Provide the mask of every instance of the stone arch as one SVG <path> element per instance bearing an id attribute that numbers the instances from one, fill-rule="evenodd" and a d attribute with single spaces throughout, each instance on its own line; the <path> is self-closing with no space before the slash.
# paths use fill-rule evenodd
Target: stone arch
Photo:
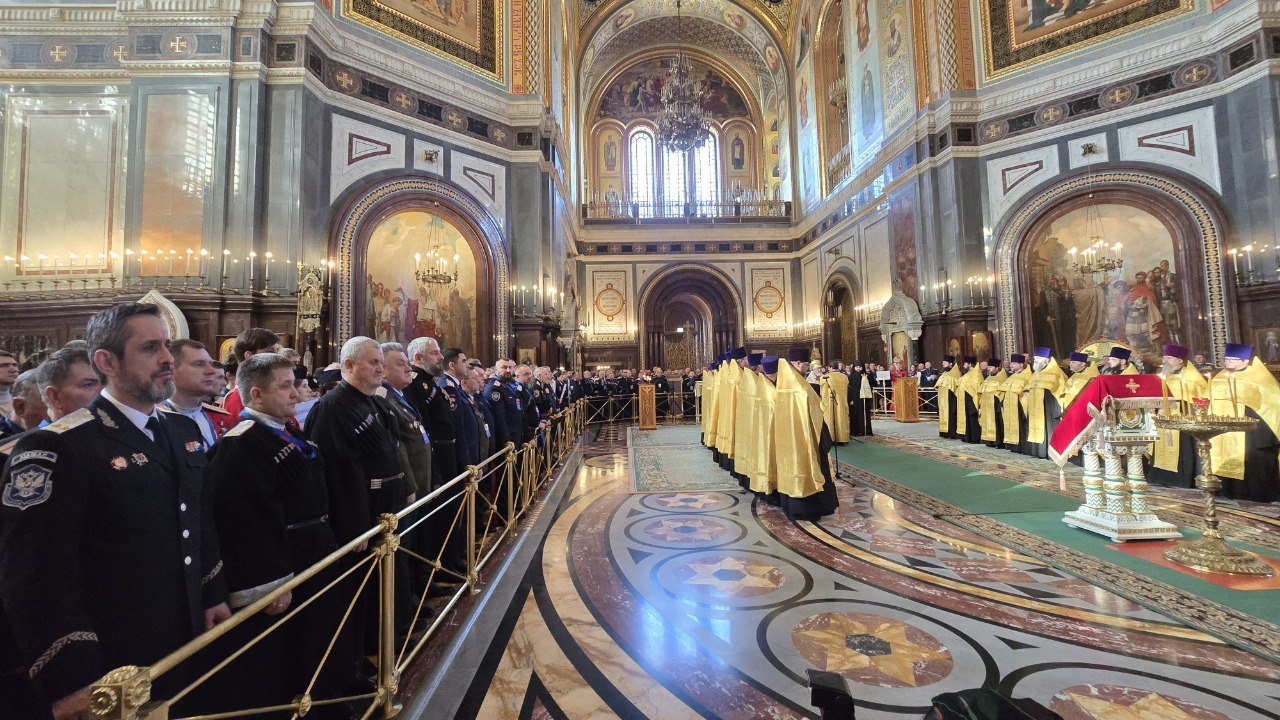
<path id="1" fill-rule="evenodd" d="M 1223 214 L 1209 194 L 1193 184 L 1143 169 L 1114 168 L 1101 172 L 1087 172 L 1070 177 L 1041 190 L 1004 219 L 996 234 L 995 259 L 998 280 L 997 341 L 1006 356 L 1029 347 L 1033 320 L 1026 298 L 1015 297 L 1013 287 L 1029 290 L 1029 275 L 1025 260 L 1033 238 L 1060 216 L 1094 202 L 1129 205 L 1156 215 L 1170 231 L 1179 263 L 1180 286 L 1184 304 L 1195 297 L 1204 307 L 1204 320 L 1186 342 L 1204 347 L 1220 363 L 1230 327 L 1234 327 L 1234 303 L 1230 302 L 1232 290 L 1224 280 L 1221 252 L 1228 233 Z"/>
<path id="2" fill-rule="evenodd" d="M 680 295 L 696 295 L 712 313 L 707 325 L 712 329 L 709 341 L 710 352 L 741 344 L 743 338 L 744 314 L 741 295 L 729 276 L 717 268 L 701 263 L 679 263 L 663 268 L 646 281 L 640 293 L 638 322 L 639 332 L 640 366 L 652 367 L 655 352 L 660 352 L 662 325 L 661 306 Z"/>
<path id="3" fill-rule="evenodd" d="M 495 358 L 509 353 L 510 333 L 508 299 L 509 267 L 500 226 L 483 206 L 458 187 L 442 179 L 423 175 L 410 175 L 385 178 L 368 183 L 349 193 L 349 198 L 335 217 L 329 238 L 330 256 L 336 256 L 338 277 L 332 288 L 331 306 L 338 310 L 333 344 L 338 347 L 353 335 L 353 307 L 363 292 L 355 280 L 364 275 L 364 256 L 372 231 L 384 220 L 397 213 L 418 208 L 437 213 L 455 225 L 470 242 L 477 261 L 477 345 Z"/>
<path id="4" fill-rule="evenodd" d="M 850 264 L 846 267 L 841 264 L 832 269 L 822 287 L 820 298 L 823 325 L 822 338 L 822 354 L 824 358 L 840 359 L 850 363 L 858 358 L 861 348 L 858 336 L 859 330 L 855 308 L 862 304 L 862 291 Z"/>

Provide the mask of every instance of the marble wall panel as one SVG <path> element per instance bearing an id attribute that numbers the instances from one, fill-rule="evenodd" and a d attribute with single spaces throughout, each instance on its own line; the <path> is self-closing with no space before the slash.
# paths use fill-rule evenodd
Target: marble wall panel
<path id="1" fill-rule="evenodd" d="M 187 248 L 199 251 L 203 240 L 207 199 L 210 195 L 216 159 L 215 102 L 208 94 L 182 92 L 156 93 L 146 96 L 144 112 L 142 187 L 139 247 L 150 252 L 176 250 L 180 255 Z"/>

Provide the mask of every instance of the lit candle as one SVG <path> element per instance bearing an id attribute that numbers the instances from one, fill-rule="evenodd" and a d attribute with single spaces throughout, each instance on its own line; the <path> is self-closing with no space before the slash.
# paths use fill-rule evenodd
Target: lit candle
<path id="1" fill-rule="evenodd" d="M 53 273 L 56 277 L 59 273 L 60 255 L 55 253 L 53 256 Z"/>
<path id="2" fill-rule="evenodd" d="M 564 293 L 560 291 L 559 298 L 559 302 L 558 309 L 563 309 L 564 307 Z"/>
<path id="3" fill-rule="evenodd" d="M 420 271 L 421 253 L 414 253 L 415 263 L 415 272 Z"/>
<path id="4" fill-rule="evenodd" d="M 1239 283 L 1239 257 L 1237 249 L 1233 248 L 1230 249 L 1228 254 L 1232 257 L 1233 263 L 1233 269 L 1236 282 Z"/>
<path id="5" fill-rule="evenodd" d="M 1245 254 L 1246 260 L 1246 278 L 1250 283 L 1252 280 L 1253 269 L 1252 265 L 1251 254 L 1253 248 L 1252 243 L 1243 247 L 1242 249 Z"/>
<path id="6" fill-rule="evenodd" d="M 186 263 L 184 271 L 184 276 L 191 276 L 191 262 L 194 252 L 191 248 L 185 248 L 186 259 Z"/>
<path id="7" fill-rule="evenodd" d="M 335 263 L 332 259 L 328 259 L 327 263 L 328 273 L 327 271 L 326 289 L 331 286 L 332 282 Z"/>
<path id="8" fill-rule="evenodd" d="M 171 248 L 168 253 L 168 259 L 167 274 L 171 277 L 173 274 L 173 265 L 174 259 L 176 255 L 176 249 Z"/>
<path id="9" fill-rule="evenodd" d="M 989 275 L 987 278 L 987 289 L 986 287 L 988 301 L 994 299 L 994 291 L 993 287 L 994 283 L 994 275 Z"/>
<path id="10" fill-rule="evenodd" d="M 271 265 L 273 261 L 273 253 L 269 251 L 265 253 L 266 262 L 265 266 L 264 287 L 270 284 L 270 275 Z"/>
<path id="11" fill-rule="evenodd" d="M 113 270 L 114 260 L 118 257 L 117 253 L 114 251 L 109 251 L 107 254 L 107 258 L 106 267 L 108 275 L 113 275 Z"/>
<path id="12" fill-rule="evenodd" d="M 39 274 L 44 275 L 44 264 L 47 259 L 46 255 L 42 253 L 38 254 L 38 259 L 39 263 L 38 268 Z M 55 274 L 56 272 L 56 265 L 55 267 Z"/>
<path id="13" fill-rule="evenodd" d="M 256 252 L 251 251 L 247 259 L 249 267 L 249 279 L 250 287 L 251 291 L 255 276 L 255 265 L 254 261 L 257 256 Z"/>
<path id="14" fill-rule="evenodd" d="M 128 266 L 129 258 L 136 254 L 130 249 L 126 249 L 125 254 L 124 274 L 127 278 L 128 274 Z M 139 275 L 141 275 L 141 262 L 139 259 Z"/>
<path id="15" fill-rule="evenodd" d="M 1115 259 L 1118 264 L 1122 261 L 1122 252 L 1123 244 L 1118 242 L 1112 248 L 1115 253 Z"/>
<path id="16" fill-rule="evenodd" d="M 225 278 L 227 274 L 226 269 L 227 261 L 230 254 L 229 250 L 224 249 L 222 252 L 222 256 L 220 266 L 220 278 Z"/>
<path id="17" fill-rule="evenodd" d="M 199 252 L 200 258 L 197 267 L 199 277 L 204 277 L 207 271 L 207 264 L 209 253 L 207 249 L 202 248 Z"/>

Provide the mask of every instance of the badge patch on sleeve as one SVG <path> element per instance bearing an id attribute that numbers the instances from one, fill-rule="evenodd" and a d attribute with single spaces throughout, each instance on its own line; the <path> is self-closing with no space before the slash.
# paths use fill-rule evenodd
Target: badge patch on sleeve
<path id="1" fill-rule="evenodd" d="M 10 481 L 4 488 L 2 501 L 3 505 L 23 510 L 44 502 L 51 496 L 52 488 L 52 469 L 32 465 L 12 470 L 10 477 Z"/>

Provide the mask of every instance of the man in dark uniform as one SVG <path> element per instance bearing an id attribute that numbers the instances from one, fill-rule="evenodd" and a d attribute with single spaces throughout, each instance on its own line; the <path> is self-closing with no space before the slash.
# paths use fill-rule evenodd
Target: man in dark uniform
<path id="1" fill-rule="evenodd" d="M 515 364 L 510 358 L 500 358 L 495 365 L 495 376 L 488 381 L 484 391 L 494 418 L 494 431 L 495 447 L 501 448 L 510 443 L 520 447 L 523 428 L 524 407 L 516 389 L 514 376 Z"/>
<path id="2" fill-rule="evenodd" d="M 294 361 L 278 354 L 258 354 L 245 359 L 238 367 L 237 387 L 245 404 L 241 419 L 210 451 L 206 479 L 213 505 L 232 609 L 239 609 L 259 601 L 334 551 L 337 547 L 329 520 L 329 502 L 324 463 L 318 449 L 286 421 L 294 415 L 299 396 L 294 379 Z M 343 614 L 336 595 L 326 594 L 311 602 L 295 616 L 211 678 L 207 693 L 217 701 L 216 711 L 231 711 L 289 703 L 307 687 Z M 232 653 L 277 622 L 281 615 L 310 601 L 338 573 L 331 567 L 276 599 L 269 607 L 217 641 L 211 657 L 219 659 Z M 354 678 L 339 675 L 338 662 L 328 663 L 312 693 L 314 700 L 335 696 Z M 352 656 L 344 644 L 334 659 Z M 350 642 L 350 636 L 343 632 L 338 642 Z"/>
<path id="3" fill-rule="evenodd" d="M 480 430 L 471 406 L 472 401 L 470 395 L 462 386 L 462 381 L 469 371 L 465 354 L 458 348 L 446 348 L 443 352 L 444 375 L 437 380 L 437 384 L 445 393 L 446 398 L 450 405 L 454 430 L 457 441 L 459 472 L 465 470 L 467 466 L 476 465 L 480 462 L 478 434 Z"/>
<path id="4" fill-rule="evenodd" d="M 384 379 L 384 356 L 375 340 L 357 335 L 343 345 L 340 355 L 342 382 L 318 400 L 306 418 L 306 433 L 324 453 L 329 500 L 329 521 L 338 545 L 342 546 L 378 523 L 380 514 L 397 512 L 405 507 L 407 495 L 394 421 L 374 395 Z M 376 637 L 376 589 L 367 587 L 359 596 L 350 623 L 354 656 L 335 660 L 357 668 L 361 652 L 370 650 Z M 340 595 L 352 596 L 359 581 L 359 573 L 353 573 L 338 590 Z M 363 555 L 358 552 L 346 556 L 340 567 L 347 569 Z"/>
<path id="5" fill-rule="evenodd" d="M 550 387 L 551 376 L 549 368 L 539 367 L 536 372 L 530 390 L 533 396 L 533 404 L 538 410 L 539 418 L 549 418 L 555 411 L 555 400 Z"/>
<path id="6" fill-rule="evenodd" d="M 515 376 L 517 383 L 515 390 L 518 394 L 521 400 L 523 408 L 523 415 L 521 439 L 521 443 L 527 443 L 536 439 L 540 421 L 540 413 L 534 401 L 534 397 L 531 389 L 532 381 L 532 369 L 526 365 L 522 365 L 517 368 Z"/>
<path id="7" fill-rule="evenodd" d="M 656 410 L 659 418 L 665 417 L 669 414 L 671 406 L 671 387 L 662 367 L 654 367 L 652 373 L 652 382 L 655 388 L 656 398 Z"/>
<path id="8" fill-rule="evenodd" d="M 402 393 L 413 383 L 413 375 L 406 350 L 399 343 L 390 342 L 380 345 L 384 355 L 384 381 L 375 395 L 394 421 L 393 430 L 399 441 L 399 456 L 405 475 L 406 502 L 411 505 L 419 497 L 429 493 L 432 482 L 432 449 L 429 435 L 418 411 Z M 397 630 L 408 630 L 417 607 L 409 598 L 424 591 L 429 580 L 430 567 L 402 553 L 397 556 L 397 596 L 407 602 L 397 608 L 397 620 L 403 624 Z M 427 521 L 402 537 L 402 543 L 413 552 L 425 557 L 433 556 L 439 545 L 428 544 L 428 534 L 424 525 L 431 521 Z M 423 509 L 419 508 L 401 520 L 401 528 L 412 526 L 422 515 Z"/>
<path id="9" fill-rule="evenodd" d="M 407 348 L 411 361 L 411 382 L 403 392 L 406 399 L 422 416 L 431 442 L 432 456 L 431 483 L 425 492 L 430 492 L 451 481 L 465 469 L 458 464 L 456 436 L 453 424 L 451 403 L 438 383 L 444 372 L 442 353 L 437 340 L 427 337 L 419 337 L 412 341 Z M 423 541 L 430 550 L 424 557 L 436 558 L 458 511 L 457 507 L 459 490 L 423 507 L 424 514 L 451 501 L 455 504 L 446 510 L 441 510 L 425 523 Z M 442 561 L 450 571 L 457 572 L 464 569 L 461 533 L 455 532 L 444 551 Z"/>
<path id="10" fill-rule="evenodd" d="M 482 364 L 477 359 L 470 359 L 467 364 L 469 371 L 468 375 L 463 384 L 470 394 L 477 414 L 477 421 L 481 429 L 479 434 L 482 460 L 489 457 L 501 449 L 494 437 L 495 417 L 487 397 L 484 393 L 485 381 L 485 370 Z"/>
<path id="11" fill-rule="evenodd" d="M 863 361 L 859 360 L 853 364 L 853 370 L 850 374 L 849 398 L 850 404 L 850 427 L 852 436 L 869 436 L 873 435 L 872 426 L 872 420 L 874 412 L 874 397 L 871 375 L 865 368 Z"/>
<path id="12" fill-rule="evenodd" d="M 167 348 L 168 334 L 157 306 L 123 302 L 90 318 L 86 332 L 90 355 L 106 388 L 91 404 L 38 431 L 28 433 L 17 444 L 0 480 L 0 603 L 21 620 L 12 626 L 23 663 L 40 697 L 58 717 L 88 717 L 91 684 L 118 666 L 149 666 L 229 615 L 224 574 L 212 536 L 210 508 L 201 505 L 205 451 L 199 430 L 189 418 L 160 414 L 154 406 L 173 393 L 173 359 Z M 191 679 L 180 670 L 161 676 L 152 690 L 153 697 L 167 697 Z"/>

